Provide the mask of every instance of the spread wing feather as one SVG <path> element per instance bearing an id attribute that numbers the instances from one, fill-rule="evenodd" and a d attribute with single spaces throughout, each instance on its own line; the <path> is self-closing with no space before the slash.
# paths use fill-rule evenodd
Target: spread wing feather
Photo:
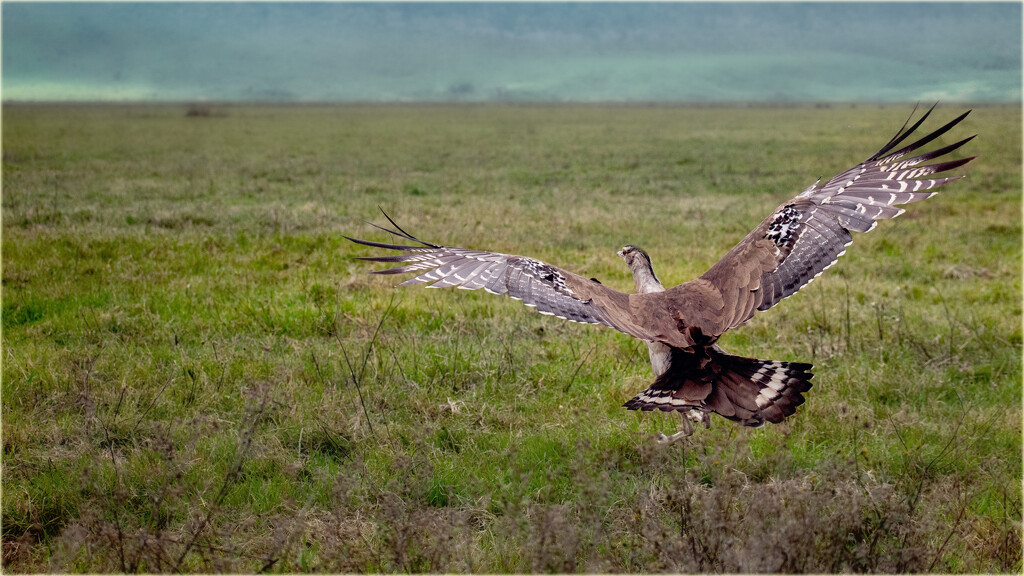
<path id="1" fill-rule="evenodd" d="M 925 153 L 911 155 L 949 131 L 968 115 L 970 110 L 916 141 L 892 152 L 920 126 L 933 110 L 934 106 L 908 129 L 909 119 L 890 141 L 870 158 L 823 183 L 817 182 L 793 199 L 779 207 L 707 272 L 702 277 L 718 287 L 726 301 L 726 312 L 716 326 L 701 326 L 705 333 L 721 333 L 748 320 L 756 310 L 767 310 L 783 299 L 792 295 L 837 261 L 852 241 L 851 231 L 866 232 L 874 228 L 878 220 L 895 218 L 905 211 L 898 206 L 930 198 L 942 186 L 963 176 L 940 176 L 971 161 L 973 157 L 926 164 L 958 149 L 975 137 L 970 137 Z M 744 286 L 736 279 L 753 277 L 753 281 Z"/>
<path id="2" fill-rule="evenodd" d="M 359 257 L 360 260 L 402 264 L 392 268 L 374 271 L 375 274 L 417 274 L 402 282 L 398 286 L 425 284 L 433 288 L 455 287 L 471 290 L 483 289 L 494 294 L 506 294 L 545 314 L 580 323 L 603 324 L 642 339 L 649 340 L 654 337 L 630 317 L 628 296 L 588 279 L 532 258 L 493 252 L 445 246 L 422 241 L 405 232 L 385 213 L 395 230 L 371 224 L 376 228 L 417 244 L 413 245 L 390 244 L 346 237 L 350 241 L 367 246 L 400 251 L 398 255 Z"/>

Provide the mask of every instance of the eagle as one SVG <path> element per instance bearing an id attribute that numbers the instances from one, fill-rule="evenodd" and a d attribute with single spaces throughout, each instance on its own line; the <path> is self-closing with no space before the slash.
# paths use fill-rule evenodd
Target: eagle
<path id="1" fill-rule="evenodd" d="M 678 412 L 683 416 L 681 430 L 672 436 L 658 435 L 664 443 L 690 436 L 695 421 L 709 426 L 711 412 L 745 426 L 757 427 L 767 422 L 777 423 L 794 414 L 812 385 L 812 364 L 756 359 L 729 354 L 716 344 L 722 335 L 795 293 L 839 260 L 853 240 L 851 232 L 869 232 L 881 220 L 894 218 L 905 211 L 898 206 L 930 198 L 939 188 L 964 176 L 947 174 L 975 158 L 947 159 L 948 155 L 973 139 L 976 135 L 924 153 L 918 151 L 960 123 L 970 110 L 910 144 L 897 149 L 930 115 L 935 105 L 908 128 L 916 109 L 893 137 L 870 158 L 822 183 L 818 181 L 777 208 L 700 277 L 667 289 L 656 276 L 649 253 L 634 245 L 625 245 L 617 253 L 631 270 L 637 292 L 631 294 L 618 291 L 597 281 L 530 257 L 441 245 L 421 240 L 406 232 L 384 213 L 392 228 L 370 225 L 409 242 L 401 245 L 343 237 L 357 244 L 401 253 L 357 259 L 401 265 L 372 272 L 376 274 L 417 273 L 398 286 L 426 283 L 435 288 L 451 287 L 505 294 L 545 314 L 580 323 L 602 324 L 646 342 L 655 381 L 623 405 L 630 410 Z"/>

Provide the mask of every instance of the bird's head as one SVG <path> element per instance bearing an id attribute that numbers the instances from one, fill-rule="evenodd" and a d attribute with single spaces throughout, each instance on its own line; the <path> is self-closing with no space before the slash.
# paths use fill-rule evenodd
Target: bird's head
<path id="1" fill-rule="evenodd" d="M 653 272 L 653 268 L 648 254 L 640 247 L 632 245 L 626 245 L 616 254 L 623 259 L 634 275 L 640 270 L 645 270 Z"/>
<path id="2" fill-rule="evenodd" d="M 638 293 L 645 293 L 659 291 L 664 289 L 654 272 L 650 258 L 644 250 L 634 245 L 626 245 L 616 254 L 624 259 L 632 274 Z"/>

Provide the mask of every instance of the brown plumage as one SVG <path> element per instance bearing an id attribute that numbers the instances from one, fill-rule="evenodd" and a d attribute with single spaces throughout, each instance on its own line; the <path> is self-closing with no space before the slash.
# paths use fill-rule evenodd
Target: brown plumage
<path id="1" fill-rule="evenodd" d="M 602 324 L 648 342 L 656 378 L 648 388 L 624 404 L 628 409 L 676 411 L 705 422 L 709 411 L 749 426 L 784 420 L 804 401 L 802 394 L 811 388 L 811 364 L 752 359 L 729 355 L 715 344 L 723 333 L 790 296 L 837 261 L 852 240 L 851 231 L 868 232 L 879 220 L 893 218 L 905 211 L 897 206 L 930 198 L 938 188 L 963 176 L 934 176 L 965 165 L 971 158 L 930 163 L 965 145 L 974 136 L 914 157 L 910 155 L 957 125 L 969 111 L 912 144 L 893 151 L 930 116 L 931 109 L 908 129 L 906 122 L 896 135 L 872 157 L 823 183 L 819 181 L 775 210 L 701 277 L 665 290 L 657 279 L 647 253 L 628 245 L 619 252 L 633 273 L 638 293 L 626 294 L 589 279 L 532 258 L 444 246 L 419 240 L 406 232 L 385 214 L 394 229 L 376 227 L 417 244 L 399 245 L 346 238 L 362 245 L 400 251 L 400 255 L 363 257 L 359 259 L 403 264 L 376 274 L 419 273 L 399 285 L 430 283 L 431 287 L 456 287 L 508 295 L 543 313 L 578 322 Z"/>

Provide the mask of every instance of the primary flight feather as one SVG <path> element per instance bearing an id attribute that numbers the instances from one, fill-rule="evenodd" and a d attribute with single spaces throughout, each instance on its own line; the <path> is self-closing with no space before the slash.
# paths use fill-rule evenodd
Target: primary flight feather
<path id="1" fill-rule="evenodd" d="M 963 176 L 942 176 L 970 161 L 973 157 L 935 162 L 969 142 L 974 136 L 925 153 L 913 154 L 963 121 L 969 111 L 909 145 L 898 148 L 929 116 L 934 106 L 908 128 L 909 118 L 893 138 L 871 157 L 823 183 L 819 181 L 777 208 L 701 277 L 665 290 L 656 276 L 648 253 L 629 244 L 618 252 L 632 271 L 637 293 L 622 293 L 593 280 L 530 257 L 444 246 L 420 240 L 406 232 L 385 214 L 393 229 L 373 225 L 414 244 L 401 245 L 346 238 L 358 244 L 402 252 L 396 255 L 360 257 L 364 260 L 402 264 L 375 274 L 417 273 L 399 286 L 427 283 L 432 287 L 455 287 L 506 294 L 543 313 L 580 323 L 603 324 L 647 342 L 655 379 L 649 387 L 623 405 L 629 409 L 675 411 L 685 414 L 684 428 L 676 437 L 692 433 L 691 420 L 707 423 L 709 411 L 748 426 L 781 421 L 805 401 L 802 394 L 811 388 L 811 364 L 752 359 L 727 354 L 715 344 L 722 334 L 798 291 L 838 260 L 852 240 L 851 231 L 868 232 L 881 220 L 893 218 L 905 212 L 897 206 L 930 198 L 942 186 Z"/>

